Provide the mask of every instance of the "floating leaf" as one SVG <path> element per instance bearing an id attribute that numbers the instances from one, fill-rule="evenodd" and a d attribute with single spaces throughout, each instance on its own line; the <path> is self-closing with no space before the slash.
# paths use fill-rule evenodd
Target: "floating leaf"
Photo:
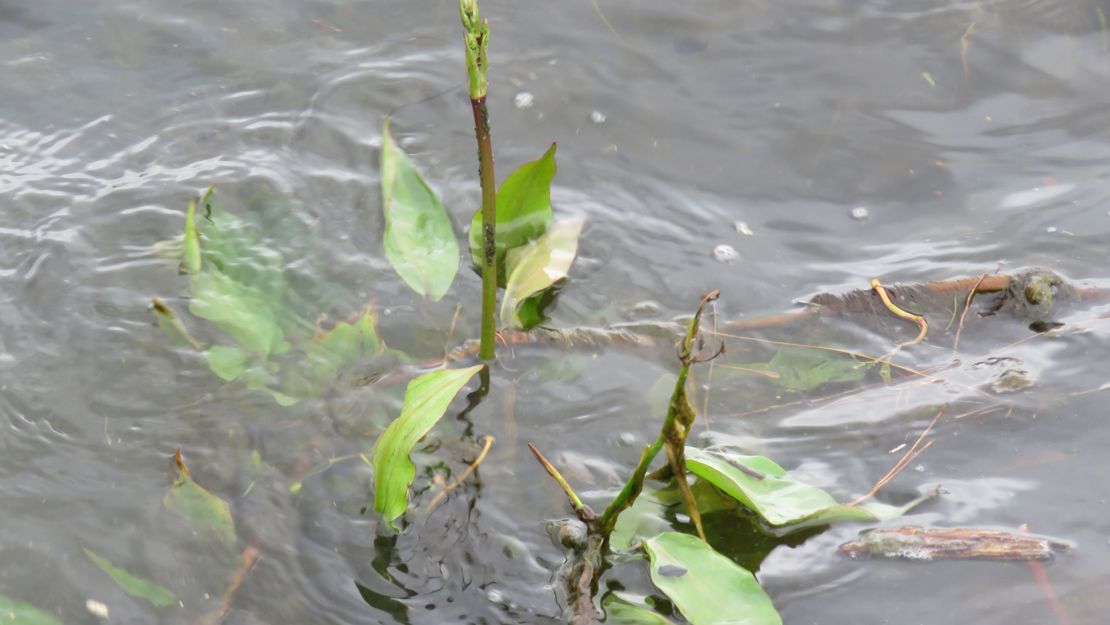
<path id="1" fill-rule="evenodd" d="M 236 543 L 234 524 L 228 505 L 223 500 L 204 489 L 193 480 L 178 450 L 174 456 L 174 461 L 179 471 L 179 475 L 164 498 L 164 504 L 167 509 L 184 518 L 192 525 L 194 532 L 202 536 L 214 538 L 227 547 L 234 547 Z"/>
<path id="2" fill-rule="evenodd" d="M 0 623 L 11 623 L 17 625 L 61 625 L 61 621 L 49 614 L 29 604 L 0 595 Z"/>
<path id="3" fill-rule="evenodd" d="M 798 348 L 785 348 L 777 351 L 769 363 L 756 363 L 744 364 L 746 368 L 772 372 L 777 376 L 770 379 L 790 390 L 801 391 L 808 391 L 829 383 L 842 382 L 856 382 L 864 379 L 872 363 L 858 361 L 850 358 L 830 355 L 817 350 Z"/>
<path id="4" fill-rule="evenodd" d="M 632 506 L 622 511 L 618 517 L 612 533 L 610 535 L 610 545 L 613 549 L 620 550 L 629 549 L 640 539 L 671 529 L 671 524 L 666 517 L 668 502 L 661 500 L 660 492 L 664 489 L 647 484 Z"/>
<path id="5" fill-rule="evenodd" d="M 521 246 L 541 236 L 554 219 L 550 198 L 550 186 L 556 171 L 555 155 L 556 147 L 554 143 L 541 158 L 524 164 L 505 179 L 496 195 L 496 246 L 498 267 L 504 268 L 506 251 Z M 474 264 L 479 267 L 483 266 L 482 244 L 482 216 L 479 208 L 472 220 L 469 233 L 469 244 Z M 508 271 L 502 268 L 499 282 L 503 286 Z"/>
<path id="6" fill-rule="evenodd" d="M 872 502 L 856 506 L 840 505 L 827 491 L 795 480 L 780 466 L 764 456 L 748 456 L 686 447 L 686 457 L 688 470 L 709 482 L 750 509 L 772 526 L 793 530 L 809 526 L 841 522 L 871 522 L 896 518 L 932 495 L 927 495 L 902 506 L 893 506 Z"/>
<path id="7" fill-rule="evenodd" d="M 125 570 L 115 566 L 106 559 L 84 547 L 84 551 L 88 558 L 104 571 L 129 595 L 145 599 L 158 608 L 177 604 L 177 597 L 169 590 L 148 580 L 134 576 Z"/>
<path id="8" fill-rule="evenodd" d="M 386 255 L 395 270 L 413 290 L 433 300 L 441 299 L 450 286 L 458 269 L 459 250 L 448 214 L 439 200 L 404 153 L 395 143 L 389 132 L 389 118 L 383 126 L 381 157 L 381 181 L 382 205 L 385 222 L 384 244 Z"/>
<path id="9" fill-rule="evenodd" d="M 416 467 L 409 457 L 417 442 L 427 434 L 443 415 L 455 396 L 484 365 L 476 365 L 465 369 L 443 370 L 426 373 L 414 379 L 408 384 L 400 416 L 391 423 L 377 441 L 372 455 L 375 483 L 374 507 L 392 527 L 396 528 L 394 521 L 404 513 L 408 502 L 408 488 L 415 476 Z"/>
<path id="10" fill-rule="evenodd" d="M 196 208 L 196 201 L 190 200 L 187 210 L 181 267 L 182 271 L 191 275 L 199 273 L 201 266 L 201 251 L 195 216 Z"/>
<path id="11" fill-rule="evenodd" d="M 507 255 L 509 275 L 500 313 L 502 325 L 513 327 L 522 327 L 517 309 L 524 300 L 544 290 L 566 277 L 577 253 L 578 239 L 584 223 L 580 217 L 553 223 L 544 235 L 524 247 L 511 250 Z"/>
<path id="12" fill-rule="evenodd" d="M 206 350 L 203 354 L 210 369 L 214 374 L 226 381 L 236 380 L 246 372 L 252 359 L 252 355 L 246 351 L 237 347 L 225 346 L 213 346 Z"/>
<path id="13" fill-rule="evenodd" d="M 694 536 L 675 532 L 665 532 L 643 542 L 651 561 L 651 580 L 675 605 L 692 625 L 781 625 L 782 621 L 769 598 L 751 573 L 715 551 L 706 543 Z"/>
<path id="14" fill-rule="evenodd" d="M 189 309 L 192 314 L 207 319 L 232 337 L 244 347 L 264 356 L 283 353 L 290 347 L 267 301 L 255 290 L 231 279 L 227 275 L 214 271 L 205 271 L 192 278 L 192 299 Z"/>

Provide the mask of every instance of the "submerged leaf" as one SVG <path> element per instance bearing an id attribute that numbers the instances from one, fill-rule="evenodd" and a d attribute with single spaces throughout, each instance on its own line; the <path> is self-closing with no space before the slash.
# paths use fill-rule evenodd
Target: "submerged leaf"
<path id="1" fill-rule="evenodd" d="M 465 369 L 443 370 L 426 373 L 412 380 L 407 386 L 401 414 L 385 430 L 375 445 L 372 458 L 375 483 L 374 507 L 392 527 L 396 528 L 395 520 L 403 514 L 408 505 L 408 488 L 415 476 L 416 468 L 409 456 L 417 442 L 427 434 L 443 415 L 456 395 L 465 385 L 484 365 L 476 365 Z"/>
<path id="2" fill-rule="evenodd" d="M 506 251 L 523 245 L 541 236 L 554 219 L 550 198 L 550 186 L 556 171 L 555 154 L 556 146 L 554 142 L 541 158 L 524 164 L 505 179 L 496 195 L 496 250 L 498 267 L 504 268 Z M 469 234 L 469 244 L 474 264 L 483 267 L 482 242 L 482 216 L 479 208 L 472 219 Z M 502 269 L 498 281 L 504 286 L 507 270 Z"/>
<path id="3" fill-rule="evenodd" d="M 181 267 L 183 272 L 191 275 L 196 274 L 201 270 L 201 251 L 195 216 L 196 208 L 196 201 L 190 200 L 187 210 Z"/>
<path id="4" fill-rule="evenodd" d="M 165 588 L 148 580 L 137 577 L 125 570 L 115 566 L 106 559 L 87 548 L 83 548 L 88 558 L 112 578 L 121 589 L 131 596 L 145 599 L 157 607 L 166 607 L 177 603 L 177 598 L 172 592 Z"/>
<path id="5" fill-rule="evenodd" d="M 218 540 L 223 546 L 232 547 L 237 543 L 234 524 L 228 505 L 223 500 L 204 489 L 193 480 L 178 450 L 173 458 L 180 474 L 165 496 L 163 502 L 167 509 L 184 518 L 189 522 L 197 534 Z"/>
<path id="6" fill-rule="evenodd" d="M 207 319 L 232 337 L 244 347 L 264 356 L 283 353 L 289 348 L 275 314 L 263 296 L 253 289 L 233 280 L 226 275 L 216 271 L 204 271 L 192 278 L 192 299 L 189 309 L 192 314 Z"/>
<path id="7" fill-rule="evenodd" d="M 248 368 L 252 357 L 250 353 L 237 347 L 216 345 L 211 347 L 203 353 L 210 370 L 217 376 L 226 381 L 234 381 L 243 375 Z"/>
<path id="8" fill-rule="evenodd" d="M 27 603 L 0 595 L 0 622 L 22 625 L 61 625 L 61 621 L 49 614 Z"/>
<path id="9" fill-rule="evenodd" d="M 368 308 L 355 322 L 344 321 L 337 324 L 327 333 L 314 339 L 307 350 L 306 359 L 307 370 L 315 382 L 320 383 L 333 381 L 342 373 L 363 358 L 370 357 L 380 354 L 384 347 L 377 333 L 377 312 Z"/>
<path id="10" fill-rule="evenodd" d="M 929 496 L 924 497 L 899 507 L 876 503 L 853 506 L 838 503 L 829 493 L 817 487 L 794 480 L 781 466 L 764 456 L 749 456 L 686 447 L 686 457 L 688 470 L 709 482 L 754 512 L 770 525 L 791 530 L 837 522 L 869 522 L 892 519 L 900 516 Z"/>
<path id="11" fill-rule="evenodd" d="M 544 235 L 524 247 L 511 250 L 507 255 L 509 275 L 500 313 L 502 325 L 516 328 L 523 327 L 517 311 L 522 302 L 565 278 L 577 254 L 578 241 L 584 222 L 581 217 L 557 222 L 550 226 Z"/>
<path id="12" fill-rule="evenodd" d="M 692 625 L 781 625 L 782 621 L 769 598 L 751 573 L 715 551 L 706 543 L 694 536 L 673 532 L 665 532 L 643 542 L 650 559 L 652 582 L 670 599 Z"/>
<path id="13" fill-rule="evenodd" d="M 847 357 L 832 355 L 816 350 L 800 348 L 784 348 L 775 353 L 770 362 L 744 364 L 747 368 L 774 373 L 772 380 L 790 390 L 801 391 L 809 391 L 828 383 L 861 381 L 865 378 L 872 363 L 858 361 Z"/>
<path id="14" fill-rule="evenodd" d="M 395 270 L 413 290 L 433 300 L 440 300 L 451 285 L 457 271 L 459 262 L 459 250 L 448 214 L 439 200 L 404 153 L 395 143 L 389 132 L 388 117 L 383 127 L 381 157 L 381 181 L 382 207 L 385 220 L 384 246 L 387 257 Z"/>

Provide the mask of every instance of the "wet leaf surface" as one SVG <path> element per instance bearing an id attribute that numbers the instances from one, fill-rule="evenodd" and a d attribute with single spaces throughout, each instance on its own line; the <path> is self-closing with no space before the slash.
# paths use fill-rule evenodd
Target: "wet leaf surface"
<path id="1" fill-rule="evenodd" d="M 382 210 L 385 218 L 384 248 L 387 257 L 397 273 L 416 292 L 432 300 L 440 300 L 453 282 L 459 264 L 459 249 L 448 213 L 404 152 L 397 146 L 389 132 L 388 118 L 382 130 L 381 171 Z"/>
<path id="2" fill-rule="evenodd" d="M 227 503 L 203 488 L 194 481 L 178 450 L 173 459 L 178 469 L 179 475 L 165 496 L 163 501 L 166 508 L 189 522 L 195 534 L 207 539 L 215 540 L 225 547 L 234 547 L 237 541 L 233 519 Z"/>
<path id="3" fill-rule="evenodd" d="M 778 625 L 782 622 L 770 599 L 760 586 L 754 575 L 717 552 L 695 536 L 673 532 L 665 532 L 643 542 L 644 548 L 650 557 L 652 582 L 672 601 L 692 625 Z M 677 574 L 680 569 L 686 573 Z"/>
<path id="4" fill-rule="evenodd" d="M 20 625 L 61 625 L 61 621 L 49 614 L 27 603 L 0 595 L 0 621 Z"/>
<path id="5" fill-rule="evenodd" d="M 414 447 L 442 417 L 457 394 L 484 365 L 477 365 L 463 369 L 443 370 L 426 373 L 412 380 L 407 387 L 400 416 L 392 422 L 378 440 L 374 448 L 372 459 L 375 483 L 374 509 L 381 514 L 390 526 L 396 528 L 395 522 L 406 510 L 408 503 L 408 489 L 415 476 L 416 468 L 410 457 Z"/>

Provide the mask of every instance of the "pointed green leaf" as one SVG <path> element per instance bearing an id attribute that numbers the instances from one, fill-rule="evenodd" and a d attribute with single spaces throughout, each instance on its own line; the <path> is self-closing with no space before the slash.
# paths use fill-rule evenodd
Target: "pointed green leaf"
<path id="1" fill-rule="evenodd" d="M 11 623 L 15 625 L 61 625 L 61 621 L 49 614 L 29 604 L 0 595 L 0 623 Z"/>
<path id="2" fill-rule="evenodd" d="M 145 599 L 158 608 L 177 604 L 177 597 L 169 590 L 148 580 L 134 576 L 125 570 L 115 566 L 106 559 L 87 548 L 83 548 L 87 557 L 112 578 L 121 589 L 131 596 Z"/>
<path id="3" fill-rule="evenodd" d="M 510 271 L 500 313 L 501 322 L 505 326 L 516 328 L 523 327 L 517 309 L 527 298 L 546 289 L 566 277 L 577 253 L 578 240 L 584 223 L 580 217 L 553 223 L 544 235 L 524 247 L 511 250 L 507 255 L 507 261 Z"/>
<path id="4" fill-rule="evenodd" d="M 506 251 L 523 245 L 541 236 L 554 219 L 550 198 L 550 186 L 556 171 L 555 155 L 556 147 L 554 143 L 541 158 L 524 164 L 504 180 L 496 195 L 496 245 L 498 267 L 504 267 Z M 483 263 L 482 248 L 482 216 L 479 208 L 472 219 L 469 234 L 469 245 L 474 264 L 481 267 Z M 504 275 L 498 280 L 504 284 Z"/>
<path id="5" fill-rule="evenodd" d="M 211 371 L 225 381 L 233 381 L 242 376 L 249 366 L 252 356 L 249 352 L 237 347 L 216 345 L 209 348 L 203 354 Z"/>
<path id="6" fill-rule="evenodd" d="M 375 483 L 374 507 L 395 530 L 395 520 L 404 513 L 408 502 L 408 488 L 415 476 L 416 468 L 409 456 L 415 446 L 441 418 L 458 392 L 485 365 L 476 365 L 465 369 L 432 371 L 415 378 L 408 384 L 400 416 L 391 423 L 378 440 L 374 448 L 372 459 Z"/>
<path id="7" fill-rule="evenodd" d="M 395 270 L 413 290 L 432 300 L 440 300 L 451 285 L 457 271 L 459 262 L 459 250 L 448 214 L 439 200 L 404 153 L 395 143 L 389 132 L 389 118 L 383 126 L 381 157 L 381 182 L 382 204 L 385 221 L 384 246 L 387 257 Z"/>
<path id="8" fill-rule="evenodd" d="M 207 491 L 193 480 L 187 468 L 183 462 L 179 451 L 174 458 L 180 474 L 165 496 L 163 502 L 167 509 L 189 521 L 195 533 L 210 538 L 214 538 L 227 547 L 234 547 L 237 541 L 232 517 L 228 505 L 223 500 Z"/>
<path id="9" fill-rule="evenodd" d="M 197 274 L 201 268 L 201 251 L 195 216 L 196 208 L 196 201 L 190 200 L 187 210 L 181 267 L 182 271 L 190 275 Z"/>
<path id="10" fill-rule="evenodd" d="M 781 625 L 782 621 L 771 601 L 752 574 L 717 552 L 695 536 L 673 532 L 665 532 L 643 542 L 650 559 L 652 582 L 670 599 L 692 625 Z"/>
<path id="11" fill-rule="evenodd" d="M 838 503 L 829 493 L 817 487 L 794 480 L 782 467 L 764 456 L 749 456 L 686 447 L 687 470 L 709 482 L 753 511 L 770 525 L 791 530 L 837 522 L 870 522 L 897 518 L 930 496 L 923 497 L 900 507 L 874 503 L 852 506 Z"/>

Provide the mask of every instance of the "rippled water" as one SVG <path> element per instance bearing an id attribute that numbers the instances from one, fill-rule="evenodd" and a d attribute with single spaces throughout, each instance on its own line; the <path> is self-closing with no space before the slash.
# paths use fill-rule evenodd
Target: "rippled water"
<path id="1" fill-rule="evenodd" d="M 478 200 L 469 109 L 463 85 L 460 31 L 453 3 L 86 1 L 0 6 L 0 76 L 6 89 L 0 112 L 0 422 L 4 427 L 0 482 L 4 505 L 0 594 L 36 604 L 69 623 L 93 622 L 85 600 L 105 602 L 114 622 L 191 622 L 219 604 L 232 565 L 163 508 L 174 449 L 182 448 L 197 480 L 231 503 L 242 544 L 258 544 L 263 556 L 237 595 L 227 623 L 547 623 L 561 620 L 551 575 L 564 559 L 542 524 L 569 511 L 522 445 L 535 440 L 597 505 L 605 500 L 659 425 L 646 392 L 674 364 L 670 353 L 521 351 L 495 374 L 493 393 L 461 419 L 447 419 L 419 461 L 460 470 L 487 432 L 498 437 L 480 478 L 430 513 L 413 513 L 403 534 L 392 536 L 367 512 L 371 475 L 359 460 L 326 461 L 365 452 L 387 415 L 397 412 L 396 389 L 357 386 L 291 409 L 215 379 L 196 355 L 167 345 L 148 308 L 154 294 L 183 311 L 185 282 L 152 246 L 180 232 L 186 200 L 213 182 L 232 211 L 260 195 L 285 197 L 299 225 L 289 238 L 319 251 L 333 280 L 383 308 L 386 339 L 428 358 L 441 349 L 456 302 L 465 304 L 457 335 L 475 335 L 478 279 L 464 270 L 447 299 L 433 306 L 416 299 L 390 269 L 382 253 L 377 157 L 383 116 L 443 198 L 461 234 Z M 625 321 L 637 303 L 654 302 L 656 319 L 688 312 L 702 292 L 720 287 L 722 320 L 777 313 L 817 293 L 866 288 L 869 278 L 913 282 L 1044 266 L 1091 286 L 1106 286 L 1110 233 L 1110 9 L 1095 0 L 963 2 L 582 2 L 527 5 L 485 0 L 481 8 L 493 23 L 491 112 L 500 176 L 558 141 L 557 213 L 587 218 L 579 260 L 551 318 L 560 327 Z M 1102 622 L 1110 574 L 1106 392 L 1110 335 L 1099 304 L 1068 311 L 1069 332 L 993 352 L 1031 333 L 1015 318 L 971 319 L 957 363 L 936 383 L 871 387 L 840 401 L 807 401 L 748 378 L 714 378 L 702 441 L 731 442 L 768 455 L 845 499 L 865 491 L 897 458 L 887 451 L 916 436 L 941 402 L 969 403 L 1008 367 L 1024 371 L 1034 386 L 1004 397 L 1002 410 L 940 422 L 933 447 L 880 495 L 894 502 L 940 483 L 948 493 L 910 516 L 908 523 L 1013 528 L 1022 523 L 1077 545 L 1047 569 L 1055 594 L 1073 622 Z M 1043 591 L 1023 564 L 860 562 L 838 558 L 834 548 L 860 528 L 840 526 L 794 547 L 776 547 L 758 572 L 787 623 L 1059 623 Z M 183 606 L 159 610 L 125 595 L 81 554 L 82 545 L 174 590 Z M 952 363 L 950 316 L 939 314 L 929 344 L 906 351 L 905 362 L 921 366 Z M 643 566 L 627 562 L 608 572 L 601 589 L 652 593 Z M 747 563 L 743 536 L 732 517 L 718 515 L 718 548 Z M 556 358 L 582 370 L 576 378 L 544 382 L 533 369 Z M 912 332 L 890 325 L 891 336 L 867 334 L 855 347 L 879 353 Z M 713 253 L 730 245 L 740 258 L 724 264 Z"/>

